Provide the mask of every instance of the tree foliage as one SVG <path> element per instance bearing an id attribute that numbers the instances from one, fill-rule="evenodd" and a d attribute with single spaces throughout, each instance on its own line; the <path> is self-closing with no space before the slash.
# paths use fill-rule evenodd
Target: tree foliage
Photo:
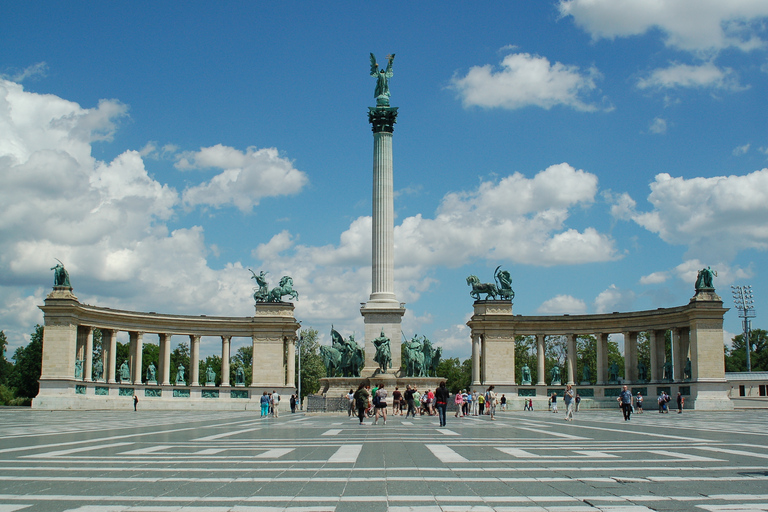
<path id="1" fill-rule="evenodd" d="M 181 365 L 185 368 L 184 373 L 184 386 L 188 382 L 191 376 L 190 373 L 190 357 L 189 344 L 186 342 L 180 342 L 177 346 L 171 353 L 170 358 L 170 383 L 175 385 L 177 377 L 179 365 Z"/>
<path id="2" fill-rule="evenodd" d="M 300 331 L 301 344 L 296 356 L 297 380 L 301 378 L 301 399 L 310 394 L 316 393 L 320 388 L 320 379 L 325 377 L 326 370 L 319 352 L 318 332 L 316 329 L 308 328 Z M 299 366 L 298 359 L 300 354 L 301 360 L 301 372 L 298 371 Z M 298 387 L 298 380 L 295 385 Z"/>
<path id="3" fill-rule="evenodd" d="M 39 390 L 39 379 L 41 374 L 42 360 L 43 334 L 43 326 L 37 324 L 34 332 L 31 336 L 28 346 L 17 348 L 13 355 L 14 365 L 14 370 L 10 376 L 10 383 L 11 387 L 16 388 L 16 396 L 30 399 L 35 397 Z"/>
<path id="4" fill-rule="evenodd" d="M 234 355 L 230 359 L 230 383 L 236 383 L 236 371 L 238 367 L 243 368 L 245 386 L 250 386 L 252 382 L 253 360 L 253 346 L 251 345 L 239 347 Z"/>
<path id="5" fill-rule="evenodd" d="M 458 358 L 449 358 L 447 359 L 442 359 L 438 365 L 437 371 L 437 375 L 446 379 L 446 386 L 452 394 L 462 390 L 466 390 L 470 387 L 471 381 L 471 358 L 466 360 L 462 364 Z"/>
<path id="6" fill-rule="evenodd" d="M 751 367 L 752 371 L 768 371 L 768 331 L 761 329 L 755 329 L 750 332 L 751 351 L 750 356 Z M 725 347 L 725 370 L 728 372 L 742 372 L 747 371 L 746 358 L 746 346 L 743 333 L 736 336 L 732 339 L 732 347 Z"/>

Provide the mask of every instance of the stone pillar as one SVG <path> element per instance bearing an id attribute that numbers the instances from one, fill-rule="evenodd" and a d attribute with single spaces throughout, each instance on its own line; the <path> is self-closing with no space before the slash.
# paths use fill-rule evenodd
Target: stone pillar
<path id="1" fill-rule="evenodd" d="M 649 335 L 650 355 L 650 382 L 661 382 L 663 378 L 663 368 L 665 360 L 665 344 L 666 330 L 652 330 L 647 334 Z"/>
<path id="2" fill-rule="evenodd" d="M 624 384 L 630 384 L 638 381 L 637 370 L 637 344 L 638 332 L 624 332 L 625 372 Z"/>
<path id="3" fill-rule="evenodd" d="M 191 381 L 190 386 L 199 386 L 199 355 L 200 335 L 190 335 L 190 367 Z"/>
<path id="4" fill-rule="evenodd" d="M 160 354 L 160 362 L 159 367 L 160 377 L 159 381 L 161 385 L 170 385 L 170 365 L 171 343 L 171 334 L 163 333 L 159 334 Z"/>
<path id="5" fill-rule="evenodd" d="M 286 386 L 295 387 L 296 385 L 296 359 L 295 355 L 296 339 L 295 337 L 287 337 L 286 340 L 287 365 L 286 378 Z"/>
<path id="6" fill-rule="evenodd" d="M 537 385 L 546 385 L 545 380 L 545 334 L 536 334 L 537 342 Z"/>
<path id="7" fill-rule="evenodd" d="M 480 375 L 481 363 L 480 365 L 481 351 L 481 334 L 477 333 L 473 333 L 472 342 L 472 385 L 477 386 L 481 385 Z"/>
<path id="8" fill-rule="evenodd" d="M 681 342 L 680 338 L 681 328 L 673 328 L 671 334 L 671 352 L 673 372 L 673 381 L 677 381 L 681 380 L 681 371 L 682 367 L 679 360 L 680 356 L 680 346 Z"/>
<path id="9" fill-rule="evenodd" d="M 83 375 L 83 381 L 92 381 L 93 353 L 93 327 L 89 326 L 86 327 L 85 344 L 85 351 Z"/>
<path id="10" fill-rule="evenodd" d="M 567 384 L 573 385 L 575 384 L 576 364 L 577 353 L 576 334 L 566 334 L 567 346 L 566 360 L 567 378 Z"/>
<path id="11" fill-rule="evenodd" d="M 132 375 L 132 382 L 135 384 L 142 384 L 142 366 L 143 344 L 143 332 L 130 332 L 131 345 L 132 353 L 131 352 L 132 359 L 131 368 L 130 368 Z"/>
<path id="12" fill-rule="evenodd" d="M 675 360 L 675 380 L 682 381 L 685 379 L 685 374 L 684 370 L 688 357 L 690 345 L 690 336 L 688 328 L 680 328 L 678 335 L 678 343 L 676 347 Z"/>
<path id="13" fill-rule="evenodd" d="M 116 383 L 117 355 L 117 330 L 102 330 L 102 345 L 104 348 L 108 347 L 108 360 L 106 357 L 104 363 L 107 383 Z"/>
<path id="14" fill-rule="evenodd" d="M 222 335 L 222 345 L 221 378 L 221 386 L 226 387 L 230 386 L 230 356 L 231 336 L 226 335 Z"/>
<path id="15" fill-rule="evenodd" d="M 596 385 L 605 385 L 607 381 L 608 355 L 608 333 L 601 333 L 595 333 L 596 339 Z"/>

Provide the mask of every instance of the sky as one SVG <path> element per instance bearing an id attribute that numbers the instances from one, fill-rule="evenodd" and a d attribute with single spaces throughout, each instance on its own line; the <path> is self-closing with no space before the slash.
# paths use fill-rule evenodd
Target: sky
<path id="1" fill-rule="evenodd" d="M 304 328 L 316 328 L 326 344 L 332 324 L 343 336 L 365 333 L 359 307 L 370 295 L 372 136 L 366 109 L 375 105 L 369 53 L 383 63 L 394 53 L 391 104 L 400 108 L 393 140 L 395 208 L 395 294 L 407 307 L 402 326 L 404 336 L 425 335 L 451 358 L 471 355 L 468 322 L 473 310 L 467 275 L 491 282 L 497 265 L 511 272 L 515 315 L 585 314 L 682 306 L 693 296 L 697 270 L 709 266 L 718 273 L 714 284 L 725 305 L 725 339 L 742 331 L 729 286 L 753 285 L 756 327 L 764 327 L 768 312 L 768 0 L 544 0 L 533 2 L 238 2 L 29 2 L 9 0 L 0 7 L 0 324 L 9 339 L 9 357 L 43 319 L 39 307 L 51 289 L 56 258 L 64 262 L 80 302 L 118 309 L 192 315 L 248 316 L 254 313 L 252 270 L 268 272 L 270 287 L 289 274 L 299 295 L 294 312 Z M 203 338 L 201 354 L 220 353 L 220 339 Z M 233 351 L 250 341 L 233 339 Z"/>

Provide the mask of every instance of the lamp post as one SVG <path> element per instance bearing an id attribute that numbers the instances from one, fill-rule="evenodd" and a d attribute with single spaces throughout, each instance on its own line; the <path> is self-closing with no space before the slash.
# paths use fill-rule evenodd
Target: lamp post
<path id="1" fill-rule="evenodd" d="M 735 307 L 739 311 L 739 315 L 743 320 L 743 328 L 745 343 L 747 372 L 751 372 L 751 359 L 750 354 L 751 350 L 750 329 L 750 318 L 755 318 L 754 303 L 751 285 L 743 286 L 737 286 L 731 285 Z"/>
<path id="2" fill-rule="evenodd" d="M 301 348 L 303 341 L 303 336 L 300 336 L 296 343 L 296 347 L 298 350 L 298 378 L 297 376 L 298 384 L 298 391 L 299 409 L 301 412 L 303 406 L 303 402 L 301 394 L 301 380 L 302 382 L 301 373 Z"/>

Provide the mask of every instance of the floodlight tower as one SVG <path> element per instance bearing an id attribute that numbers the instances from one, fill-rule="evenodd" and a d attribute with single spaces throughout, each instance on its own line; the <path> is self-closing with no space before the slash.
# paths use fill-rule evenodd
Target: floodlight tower
<path id="1" fill-rule="evenodd" d="M 743 320 L 743 329 L 746 352 L 746 359 L 747 371 L 751 373 L 751 359 L 750 354 L 751 350 L 750 329 L 750 318 L 755 318 L 754 303 L 751 285 L 744 286 L 740 286 L 731 285 L 735 307 L 739 311 L 739 315 Z"/>

